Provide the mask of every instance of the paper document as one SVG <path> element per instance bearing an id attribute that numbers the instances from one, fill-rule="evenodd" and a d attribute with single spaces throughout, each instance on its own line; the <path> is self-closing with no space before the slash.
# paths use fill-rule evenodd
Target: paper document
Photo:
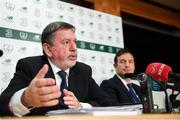
<path id="1" fill-rule="evenodd" d="M 138 104 L 140 105 L 127 105 L 123 106 L 107 107 L 96 107 L 85 109 L 70 109 L 58 110 L 50 111 L 46 114 L 49 116 L 53 115 L 68 114 L 89 114 L 97 116 L 103 116 L 118 115 L 137 115 L 142 114 L 142 105 Z"/>

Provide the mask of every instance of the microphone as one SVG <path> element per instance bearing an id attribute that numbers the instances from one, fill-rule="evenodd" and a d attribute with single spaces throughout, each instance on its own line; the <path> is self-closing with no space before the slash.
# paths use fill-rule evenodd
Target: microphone
<path id="1" fill-rule="evenodd" d="M 150 113 L 154 112 L 154 108 L 153 105 L 154 105 L 153 101 L 152 90 L 151 85 L 152 87 L 152 82 L 151 78 L 148 74 L 142 73 L 141 73 L 136 76 L 138 77 L 136 77 L 140 84 L 141 95 L 141 99 L 143 107 L 143 113 Z"/>
<path id="2" fill-rule="evenodd" d="M 0 48 L 0 58 L 3 54 L 3 52 Z"/>
<path id="3" fill-rule="evenodd" d="M 152 78 L 156 79 L 155 81 L 158 83 L 165 93 L 166 98 L 165 96 L 166 108 L 166 112 L 170 112 L 172 111 L 172 107 L 169 99 L 168 96 L 167 92 L 165 88 L 161 83 L 160 85 L 160 81 L 165 81 L 165 82 L 169 80 L 171 78 L 169 77 L 174 77 L 174 76 L 178 77 L 176 75 L 172 73 L 172 68 L 169 66 L 165 64 L 161 63 L 157 63 L 159 62 L 155 63 L 152 63 L 147 66 L 145 73 L 150 75 Z"/>
<path id="4" fill-rule="evenodd" d="M 124 80 L 126 78 L 130 78 L 134 80 L 138 80 L 140 82 L 145 82 L 143 81 L 147 80 L 148 75 L 144 73 L 137 74 L 131 73 L 127 73 L 123 75 Z"/>
<path id="5" fill-rule="evenodd" d="M 167 81 L 170 80 L 180 80 L 180 74 L 172 72 L 172 68 L 169 66 L 165 64 L 161 63 L 152 63 L 148 65 L 145 72 L 146 73 L 150 75 L 157 80 Z"/>
<path id="6" fill-rule="evenodd" d="M 140 84 L 141 97 L 141 101 L 143 106 L 143 113 L 150 113 L 154 112 L 153 101 L 152 91 L 151 86 L 152 82 L 151 84 L 151 78 L 148 74 L 142 73 L 135 75 L 137 74 L 131 73 L 127 73 L 123 75 L 123 78 L 130 78 L 136 80 L 138 80 Z"/>
<path id="7" fill-rule="evenodd" d="M 180 74 L 174 72 L 170 72 L 168 75 L 168 78 L 171 80 L 176 80 L 180 82 Z"/>
<path id="8" fill-rule="evenodd" d="M 137 77 L 138 76 L 133 73 L 126 73 L 122 76 L 124 79 L 129 78 L 133 79 Z"/>

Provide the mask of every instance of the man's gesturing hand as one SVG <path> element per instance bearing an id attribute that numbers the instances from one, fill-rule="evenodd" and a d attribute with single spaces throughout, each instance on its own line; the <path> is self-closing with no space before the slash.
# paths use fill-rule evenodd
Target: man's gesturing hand
<path id="1" fill-rule="evenodd" d="M 27 107 L 44 107 L 57 105 L 59 103 L 58 99 L 61 95 L 61 93 L 58 86 L 55 85 L 55 80 L 51 78 L 44 78 L 46 74 L 48 71 L 48 66 L 46 63 L 37 74 L 31 82 L 27 89 L 24 92 L 21 98 L 22 103 Z"/>

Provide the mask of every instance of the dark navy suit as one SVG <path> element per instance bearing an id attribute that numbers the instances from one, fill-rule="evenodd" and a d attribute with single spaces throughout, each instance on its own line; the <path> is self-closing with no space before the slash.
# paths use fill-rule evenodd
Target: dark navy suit
<path id="1" fill-rule="evenodd" d="M 100 87 L 107 93 L 108 93 L 111 98 L 112 102 L 113 100 L 113 105 L 119 105 L 134 104 L 134 102 L 131 97 L 131 96 L 128 91 L 128 90 L 117 75 L 114 75 L 113 77 L 108 80 L 104 80 L 101 84 Z M 138 85 L 132 84 L 132 86 L 138 96 L 141 97 L 141 93 L 140 88 Z"/>

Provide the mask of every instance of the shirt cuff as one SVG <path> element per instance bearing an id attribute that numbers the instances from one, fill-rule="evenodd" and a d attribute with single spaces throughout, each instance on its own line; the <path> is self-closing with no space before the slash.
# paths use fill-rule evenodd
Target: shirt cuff
<path id="1" fill-rule="evenodd" d="M 22 104 L 21 100 L 21 96 L 22 96 L 24 91 L 25 91 L 26 88 L 25 88 L 23 89 L 22 89 L 16 92 L 12 97 L 10 101 L 9 107 L 11 111 L 12 111 L 15 116 L 22 117 L 22 116 L 27 114 L 30 113 L 30 110 Z"/>

